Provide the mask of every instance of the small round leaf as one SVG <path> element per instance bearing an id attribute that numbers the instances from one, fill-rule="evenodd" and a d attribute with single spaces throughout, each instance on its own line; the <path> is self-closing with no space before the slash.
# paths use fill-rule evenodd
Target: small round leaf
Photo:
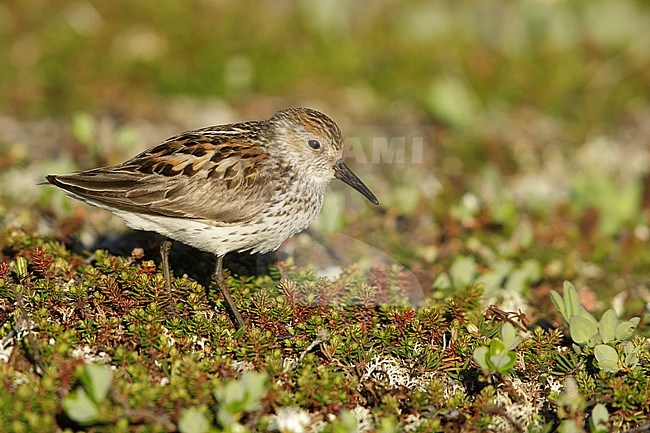
<path id="1" fill-rule="evenodd" d="M 614 373 L 619 370 L 618 363 L 618 354 L 614 348 L 608 345 L 600 344 L 595 347 L 594 352 L 595 357 L 598 362 L 598 366 L 601 370 Z"/>

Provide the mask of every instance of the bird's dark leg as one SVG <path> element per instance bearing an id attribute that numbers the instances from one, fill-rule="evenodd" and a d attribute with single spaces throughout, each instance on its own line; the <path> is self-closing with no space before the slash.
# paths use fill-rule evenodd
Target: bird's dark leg
<path id="1" fill-rule="evenodd" d="M 171 249 L 172 241 L 166 238 L 160 245 L 160 249 L 162 265 L 163 274 L 165 279 L 166 287 L 168 291 L 170 302 L 172 306 L 172 311 L 174 304 L 172 294 L 171 281 L 169 265 L 169 254 Z"/>
<path id="2" fill-rule="evenodd" d="M 225 283 L 223 273 L 223 256 L 217 256 L 215 270 L 212 279 L 217 285 L 226 303 L 227 311 L 230 318 L 233 324 L 237 330 L 244 327 L 246 324 L 234 301 L 228 288 Z"/>

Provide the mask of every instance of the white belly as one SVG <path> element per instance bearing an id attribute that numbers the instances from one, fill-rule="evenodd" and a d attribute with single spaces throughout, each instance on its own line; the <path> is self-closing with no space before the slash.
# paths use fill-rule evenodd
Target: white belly
<path id="1" fill-rule="evenodd" d="M 256 219 L 251 222 L 243 224 L 227 224 L 208 220 L 173 218 L 158 215 L 136 214 L 114 209 L 108 209 L 113 213 L 123 219 L 129 227 L 140 230 L 153 231 L 201 250 L 210 252 L 217 255 L 223 255 L 232 251 L 245 251 L 250 250 L 251 253 L 263 253 L 275 250 L 289 237 L 305 229 L 313 222 L 320 212 L 323 201 L 323 194 L 304 194 L 296 200 L 273 203 Z M 287 194 L 287 196 L 295 197 L 295 195 Z"/>

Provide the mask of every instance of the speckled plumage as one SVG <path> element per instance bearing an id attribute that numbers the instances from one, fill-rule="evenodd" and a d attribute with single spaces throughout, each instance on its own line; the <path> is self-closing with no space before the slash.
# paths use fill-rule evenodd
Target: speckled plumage
<path id="1" fill-rule="evenodd" d="M 131 228 L 157 232 L 167 237 L 217 255 L 219 269 L 221 257 L 231 251 L 246 251 L 262 253 L 277 249 L 284 240 L 309 226 L 320 212 L 327 185 L 335 176 L 347 183 L 377 205 L 377 199 L 342 161 L 342 139 L 340 129 L 329 117 L 315 110 L 304 108 L 295 108 L 277 112 L 270 119 L 208 127 L 182 133 L 163 142 L 116 166 L 98 168 L 70 175 L 48 175 L 46 179 L 72 197 L 110 211 L 124 220 Z M 163 250 L 163 266 L 166 258 Z"/>

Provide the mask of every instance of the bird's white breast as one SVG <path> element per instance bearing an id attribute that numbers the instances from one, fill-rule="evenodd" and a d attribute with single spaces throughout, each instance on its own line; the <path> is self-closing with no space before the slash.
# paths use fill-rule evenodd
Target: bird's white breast
<path id="1" fill-rule="evenodd" d="M 326 186 L 308 183 L 295 183 L 289 186 L 289 190 L 276 194 L 267 207 L 259 216 L 246 223 L 228 224 L 222 222 L 199 219 L 187 219 L 145 214 L 136 214 L 116 209 L 106 208 L 124 220 L 129 227 L 140 230 L 153 231 L 196 248 L 221 256 L 232 251 L 249 251 L 253 253 L 263 253 L 277 249 L 287 238 L 307 228 L 316 218 L 321 210 Z"/>

